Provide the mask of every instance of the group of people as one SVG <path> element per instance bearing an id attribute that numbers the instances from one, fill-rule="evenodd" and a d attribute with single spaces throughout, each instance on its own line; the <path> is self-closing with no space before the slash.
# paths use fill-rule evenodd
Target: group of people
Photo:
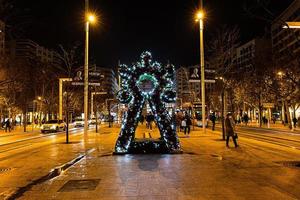
<path id="1" fill-rule="evenodd" d="M 146 127 L 151 130 L 153 129 L 154 115 L 152 113 L 148 113 L 146 116 L 142 115 L 141 114 L 140 120 L 139 120 L 141 124 L 144 124 L 144 121 L 146 121 Z"/>
<path id="2" fill-rule="evenodd" d="M 5 130 L 5 132 L 11 132 L 11 129 L 12 131 L 16 123 L 14 120 L 10 119 L 5 119 L 7 120 L 3 120 L 1 124 L 1 128 Z"/>
<path id="3" fill-rule="evenodd" d="M 181 122 L 181 126 L 179 127 L 180 131 L 181 129 L 185 132 L 183 133 L 189 137 L 190 131 L 190 126 L 192 125 L 192 121 L 189 115 L 187 113 L 184 118 L 183 118 Z"/>
<path id="4" fill-rule="evenodd" d="M 245 114 L 238 114 L 235 121 L 238 125 L 239 124 L 243 123 L 247 126 L 249 122 L 250 119 L 247 113 L 243 113 Z"/>

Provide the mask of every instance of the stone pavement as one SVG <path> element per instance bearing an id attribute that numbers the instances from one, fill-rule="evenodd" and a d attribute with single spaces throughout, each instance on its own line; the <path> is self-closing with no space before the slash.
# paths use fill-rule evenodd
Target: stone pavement
<path id="1" fill-rule="evenodd" d="M 298 168 L 284 167 L 276 162 L 286 158 L 295 159 L 299 158 L 300 153 L 296 150 L 281 149 L 276 155 L 277 149 L 270 148 L 246 139 L 239 139 L 241 148 L 226 148 L 223 141 L 220 141 L 220 133 L 208 131 L 205 135 L 198 131 L 193 131 L 190 137 L 185 137 L 180 132 L 180 139 L 184 153 L 173 155 L 136 155 L 114 156 L 112 154 L 118 131 L 117 128 L 108 131 L 95 141 L 98 148 L 72 167 L 65 171 L 59 176 L 43 183 L 34 185 L 19 199 L 35 200 L 57 199 L 61 200 L 74 199 L 92 200 L 97 199 L 105 200 L 146 199 L 168 199 L 172 200 L 207 199 L 249 199 L 253 200 L 268 199 L 280 199 L 284 200 L 295 199 L 300 199 L 300 172 Z M 140 128 L 138 136 L 147 130 Z M 153 130 L 153 135 L 158 136 L 157 130 Z"/>

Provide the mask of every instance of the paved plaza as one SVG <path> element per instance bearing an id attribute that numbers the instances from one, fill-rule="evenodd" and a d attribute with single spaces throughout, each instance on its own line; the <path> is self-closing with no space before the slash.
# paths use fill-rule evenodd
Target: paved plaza
<path id="1" fill-rule="evenodd" d="M 74 144 L 78 143 L 81 149 L 81 154 L 75 155 L 85 155 L 73 165 L 61 172 L 59 176 L 53 178 L 47 177 L 43 180 L 30 182 L 24 187 L 24 191 L 18 190 L 16 197 L 20 199 L 104 199 L 114 199 L 118 200 L 129 199 L 180 199 L 184 200 L 189 199 L 280 199 L 284 200 L 293 199 L 300 199 L 300 169 L 295 166 L 283 164 L 287 161 L 299 161 L 300 150 L 286 147 L 279 147 L 274 144 L 268 144 L 243 137 L 239 138 L 240 148 L 234 148 L 231 142 L 231 148 L 226 148 L 224 142 L 220 140 L 221 136 L 220 132 L 207 131 L 205 135 L 197 127 L 188 138 L 179 132 L 183 153 L 171 155 L 113 155 L 113 150 L 119 127 L 114 128 L 102 128 L 99 134 L 91 133 L 82 143 L 82 138 L 76 138 L 77 141 L 73 141 L 73 151 L 75 151 Z M 143 137 L 145 132 L 150 134 L 154 138 L 160 136 L 157 129 L 150 131 L 141 126 L 137 132 L 137 137 Z M 72 148 L 65 148 L 69 152 Z M 33 171 L 29 173 L 37 173 Z"/>

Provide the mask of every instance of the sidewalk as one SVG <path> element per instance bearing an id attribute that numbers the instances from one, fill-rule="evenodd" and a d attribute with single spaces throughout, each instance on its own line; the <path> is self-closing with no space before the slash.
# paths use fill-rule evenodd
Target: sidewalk
<path id="1" fill-rule="evenodd" d="M 283 124 L 278 122 L 278 123 L 275 124 L 273 123 L 270 124 L 270 127 L 268 127 L 268 125 L 263 124 L 262 127 L 259 127 L 259 124 L 255 122 L 251 122 L 247 124 L 247 126 L 243 123 L 237 125 L 237 126 L 246 127 L 256 128 L 263 129 L 271 130 L 276 131 L 290 132 L 295 133 L 299 133 L 300 135 L 300 128 L 297 127 L 293 129 L 295 130 L 293 131 L 288 127 L 288 125 L 284 126 Z"/>
<path id="2" fill-rule="evenodd" d="M 240 140 L 241 148 L 226 148 L 224 142 L 220 140 L 220 132 L 212 133 L 209 129 L 205 135 L 197 127 L 197 131 L 193 131 L 189 138 L 180 133 L 179 135 L 184 153 L 173 155 L 135 155 L 113 156 L 112 153 L 119 129 L 114 129 L 113 134 L 103 135 L 97 142 L 98 150 L 89 154 L 81 161 L 65 171 L 58 177 L 40 184 L 35 185 L 23 195 L 21 199 L 39 200 L 54 199 L 74 200 L 78 199 L 87 200 L 94 200 L 98 199 L 105 200 L 123 200 L 127 199 L 142 200 L 153 199 L 157 200 L 164 199 L 176 200 L 203 199 L 211 200 L 218 199 L 249 199 L 253 200 L 274 199 L 300 199 L 300 177 L 300 171 L 296 169 L 283 167 L 273 162 L 284 158 L 272 156 L 267 152 L 263 154 Z M 137 135 L 142 135 L 145 128 L 140 128 Z M 155 136 L 159 135 L 156 129 L 152 131 Z"/>

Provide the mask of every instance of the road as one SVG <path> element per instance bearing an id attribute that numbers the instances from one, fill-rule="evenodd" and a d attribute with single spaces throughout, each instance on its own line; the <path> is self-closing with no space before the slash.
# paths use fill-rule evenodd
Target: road
<path id="1" fill-rule="evenodd" d="M 33 133 L 29 136 L 17 135 L 7 139 L 7 142 L 0 145 L 0 173 L 1 177 L 0 184 L 0 199 L 9 196 L 19 188 L 23 187 L 40 178 L 46 175 L 52 170 L 90 151 L 94 151 L 111 154 L 119 128 L 117 127 L 112 128 L 102 127 L 97 135 L 92 128 L 87 136 L 84 136 L 82 129 L 74 129 L 70 130 L 70 144 L 65 144 L 65 133 L 61 132 L 53 134 L 47 134 Z M 277 132 L 279 131 L 242 127 L 238 127 L 239 141 L 241 148 L 248 156 L 251 155 L 251 159 L 258 159 L 280 164 L 284 161 L 299 161 L 300 153 L 300 135 L 287 132 Z M 179 134 L 184 153 L 196 153 L 209 151 L 205 149 L 205 143 L 201 144 L 201 139 L 206 137 L 197 135 L 201 129 L 196 128 L 196 131 L 192 132 L 190 138 L 185 137 L 182 133 Z M 217 130 L 214 132 L 209 131 L 207 134 L 211 137 L 216 138 L 211 141 L 219 144 L 218 149 L 215 153 L 216 156 L 223 157 L 228 156 L 228 150 L 220 142 L 217 138 L 221 138 L 221 132 Z M 151 132 L 153 137 L 159 137 L 157 130 L 152 132 L 143 128 L 139 128 L 137 136 L 142 138 L 145 132 Z M 199 150 L 199 146 L 204 149 Z M 215 155 L 210 152 L 209 154 Z"/>

